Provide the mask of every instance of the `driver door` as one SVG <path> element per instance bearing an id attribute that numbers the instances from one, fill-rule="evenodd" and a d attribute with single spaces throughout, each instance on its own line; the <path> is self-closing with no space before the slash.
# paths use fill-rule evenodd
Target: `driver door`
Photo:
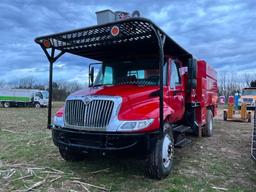
<path id="1" fill-rule="evenodd" d="M 173 113 L 172 121 L 177 121 L 181 119 L 182 119 L 185 108 L 184 93 L 184 92 L 181 80 L 181 76 L 179 72 L 180 65 L 173 60 L 170 59 L 169 62 L 169 69 L 170 73 L 169 80 L 169 92 L 168 90 L 169 103 L 170 107 L 174 110 L 174 115 Z"/>

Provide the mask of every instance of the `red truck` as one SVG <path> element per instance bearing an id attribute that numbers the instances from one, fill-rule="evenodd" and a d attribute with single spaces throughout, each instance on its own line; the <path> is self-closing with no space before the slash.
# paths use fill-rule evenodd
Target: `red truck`
<path id="1" fill-rule="evenodd" d="M 68 161 L 82 160 L 87 153 L 99 152 L 104 155 L 116 152 L 138 152 L 145 157 L 146 173 L 152 178 L 160 179 L 166 177 L 170 172 L 173 166 L 174 146 L 180 147 L 192 142 L 184 136 L 191 134 L 208 137 L 212 136 L 213 124 L 213 118 L 217 112 L 217 86 L 216 73 L 205 61 L 196 59 L 187 51 L 179 45 L 150 20 L 140 17 L 133 17 L 80 29 L 36 38 L 35 42 L 39 44 L 45 53 L 50 63 L 49 82 L 48 126 L 52 131 L 53 140 L 63 158 Z M 64 53 L 68 53 L 100 61 L 89 66 L 89 87 L 74 93 L 67 97 L 65 104 L 55 115 L 53 125 L 51 121 L 51 112 L 53 63 Z M 95 75 L 96 69 L 99 69 L 97 75 Z"/>

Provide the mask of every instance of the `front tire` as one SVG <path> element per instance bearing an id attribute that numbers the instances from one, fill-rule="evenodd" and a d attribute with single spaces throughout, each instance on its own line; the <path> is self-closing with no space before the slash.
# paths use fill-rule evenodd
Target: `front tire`
<path id="1" fill-rule="evenodd" d="M 204 137 L 210 137 L 212 136 L 213 128 L 213 115 L 212 110 L 208 109 L 207 112 L 207 121 L 205 127 L 203 128 L 203 132 L 202 132 Z"/>
<path id="2" fill-rule="evenodd" d="M 38 108 L 42 108 L 41 107 L 40 103 L 35 103 L 35 108 L 40 109 Z"/>
<path id="3" fill-rule="evenodd" d="M 155 145 L 151 152 L 148 156 L 146 160 L 146 175 L 153 179 L 162 179 L 168 176 L 172 169 L 173 165 L 174 144 L 173 134 L 172 131 L 171 126 L 169 123 L 165 123 L 164 128 L 164 132 L 160 139 L 157 140 Z"/>
<path id="4" fill-rule="evenodd" d="M 61 148 L 59 148 L 59 151 L 62 158 L 66 161 L 73 162 L 77 161 L 81 161 L 84 160 L 84 155 L 81 153 L 76 152 L 68 150 Z"/>

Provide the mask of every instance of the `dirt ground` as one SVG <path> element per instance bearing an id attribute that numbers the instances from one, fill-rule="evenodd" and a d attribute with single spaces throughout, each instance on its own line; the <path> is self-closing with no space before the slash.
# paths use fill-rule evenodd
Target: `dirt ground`
<path id="1" fill-rule="evenodd" d="M 250 143 L 251 139 L 252 123 L 230 122 L 223 121 L 221 110 L 218 116 L 214 121 L 214 135 L 210 138 L 196 138 L 192 137 L 192 144 L 181 149 L 176 149 L 175 154 L 174 168 L 169 177 L 163 180 L 159 181 L 149 179 L 144 176 L 144 160 L 126 159 L 111 157 L 92 157 L 80 163 L 74 163 L 66 162 L 60 158 L 57 148 L 52 143 L 50 130 L 46 130 L 47 114 L 47 109 L 19 108 L 10 108 L 8 109 L 0 108 L 0 191 L 91 191 L 202 191 L 256 191 L 256 163 L 250 156 Z M 54 103 L 54 112 L 63 103 Z"/>

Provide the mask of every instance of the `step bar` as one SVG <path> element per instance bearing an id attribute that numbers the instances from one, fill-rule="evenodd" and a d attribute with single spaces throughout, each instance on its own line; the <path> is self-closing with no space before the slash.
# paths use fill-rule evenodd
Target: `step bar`
<path id="1" fill-rule="evenodd" d="M 186 137 L 186 133 L 187 133 L 192 129 L 190 128 L 192 127 L 183 125 L 179 125 L 175 127 L 173 127 L 173 131 L 175 140 L 175 147 L 181 148 L 192 143 L 192 140 L 187 138 Z"/>

